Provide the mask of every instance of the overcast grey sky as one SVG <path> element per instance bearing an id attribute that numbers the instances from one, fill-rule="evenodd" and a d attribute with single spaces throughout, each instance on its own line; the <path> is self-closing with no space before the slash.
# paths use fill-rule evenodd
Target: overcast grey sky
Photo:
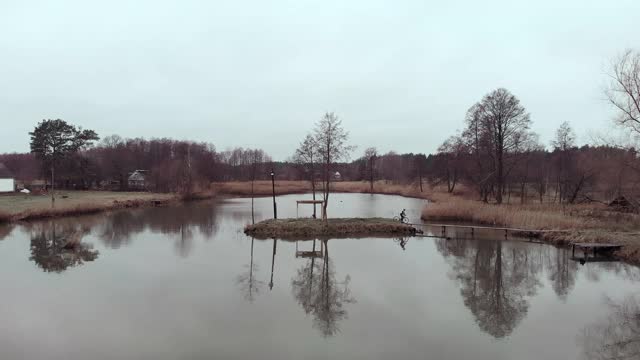
<path id="1" fill-rule="evenodd" d="M 431 152 L 449 135 L 462 128 L 465 111 L 486 93 L 498 87 L 507 87 L 531 113 L 534 129 L 546 145 L 561 121 L 570 121 L 582 141 L 588 140 L 589 132 L 607 127 L 614 112 L 603 99 L 606 64 L 624 49 L 638 47 L 640 4 L 639 0 L 435 1 L 306 1 L 302 0 L 284 1 L 34 1 L 0 0 L 0 152 L 28 151 L 28 133 L 41 118 L 60 118 L 96 131 L 102 136 L 118 134 L 124 137 L 166 137 L 212 142 L 221 150 L 232 146 L 261 147 L 278 159 L 287 158 L 301 139 L 326 110 L 337 112 L 358 148 L 354 155 L 359 156 L 367 146 L 377 146 L 380 151 Z"/>

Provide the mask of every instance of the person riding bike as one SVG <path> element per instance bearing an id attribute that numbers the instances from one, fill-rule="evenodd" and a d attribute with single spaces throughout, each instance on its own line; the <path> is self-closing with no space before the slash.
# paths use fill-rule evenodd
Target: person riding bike
<path id="1" fill-rule="evenodd" d="M 404 208 L 400 214 L 400 222 L 403 223 L 407 222 L 406 209 L 405 210 Z"/>

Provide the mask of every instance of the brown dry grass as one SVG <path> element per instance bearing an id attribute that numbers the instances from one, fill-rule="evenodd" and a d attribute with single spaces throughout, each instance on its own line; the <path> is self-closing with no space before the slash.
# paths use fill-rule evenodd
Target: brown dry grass
<path id="1" fill-rule="evenodd" d="M 428 204 L 423 210 L 422 218 L 426 220 L 458 221 L 535 230 L 599 229 L 604 228 L 617 231 L 633 231 L 638 230 L 640 217 L 634 214 L 627 214 L 611 211 L 605 205 L 595 204 L 562 206 L 557 204 L 506 204 L 498 205 L 485 203 L 453 196 L 438 195 L 439 201 Z"/>
<path id="2" fill-rule="evenodd" d="M 319 219 L 300 218 L 298 219 L 271 219 L 263 221 L 253 225 L 247 225 L 245 228 L 245 234 L 259 238 L 270 238 L 274 237 L 287 239 L 288 238 L 302 239 L 306 238 L 319 237 L 367 236 L 386 235 L 407 236 L 415 234 L 416 230 L 412 226 L 400 223 L 391 219 L 379 218 L 340 218 L 330 219 L 326 223 Z"/>

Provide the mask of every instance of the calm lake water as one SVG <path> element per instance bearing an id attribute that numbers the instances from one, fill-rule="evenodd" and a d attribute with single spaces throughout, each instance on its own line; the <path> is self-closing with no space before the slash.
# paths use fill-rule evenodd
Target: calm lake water
<path id="1" fill-rule="evenodd" d="M 568 250 L 522 241 L 501 241 L 503 234 L 477 233 L 473 241 L 467 233 L 449 234 L 454 239 L 428 238 L 393 239 L 371 238 L 306 241 L 254 240 L 242 234 L 243 226 L 251 221 L 250 198 L 188 203 L 180 206 L 131 210 L 0 227 L 0 288 L 2 292 L 0 311 L 0 360 L 25 359 L 487 359 L 576 359 L 625 354 L 640 350 L 637 344 L 613 346 L 640 334 L 640 321 L 637 317 L 640 270 L 617 262 L 588 263 L 583 266 L 572 260 Z M 331 197 L 329 216 L 395 216 L 405 207 L 411 220 L 417 222 L 425 201 L 394 196 L 337 193 Z M 295 200 L 308 198 L 304 194 L 278 197 L 279 218 L 296 216 Z M 272 217 L 271 198 L 256 199 L 256 220 Z M 83 249 L 75 253 L 61 251 L 61 242 L 71 238 L 82 239 Z M 296 257 L 296 251 L 318 251 L 318 258 Z M 300 209 L 301 215 L 310 215 L 309 206 Z"/>

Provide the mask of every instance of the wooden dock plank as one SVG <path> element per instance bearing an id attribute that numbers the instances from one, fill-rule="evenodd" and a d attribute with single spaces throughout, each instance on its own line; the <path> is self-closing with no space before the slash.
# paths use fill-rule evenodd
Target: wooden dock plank
<path id="1" fill-rule="evenodd" d="M 582 248 L 597 248 L 601 249 L 602 248 L 609 248 L 613 249 L 616 248 L 620 248 L 623 246 L 618 244 L 598 243 L 573 243 L 574 246 Z"/>
<path id="2" fill-rule="evenodd" d="M 541 233 L 556 232 L 567 232 L 567 230 L 546 230 L 524 229 L 520 228 L 500 227 L 493 226 L 471 225 L 443 224 L 433 223 L 425 223 L 421 224 L 417 223 L 409 223 L 409 225 L 419 226 L 438 227 L 453 227 L 457 228 L 478 229 L 496 230 L 500 231 L 523 232 Z"/>

